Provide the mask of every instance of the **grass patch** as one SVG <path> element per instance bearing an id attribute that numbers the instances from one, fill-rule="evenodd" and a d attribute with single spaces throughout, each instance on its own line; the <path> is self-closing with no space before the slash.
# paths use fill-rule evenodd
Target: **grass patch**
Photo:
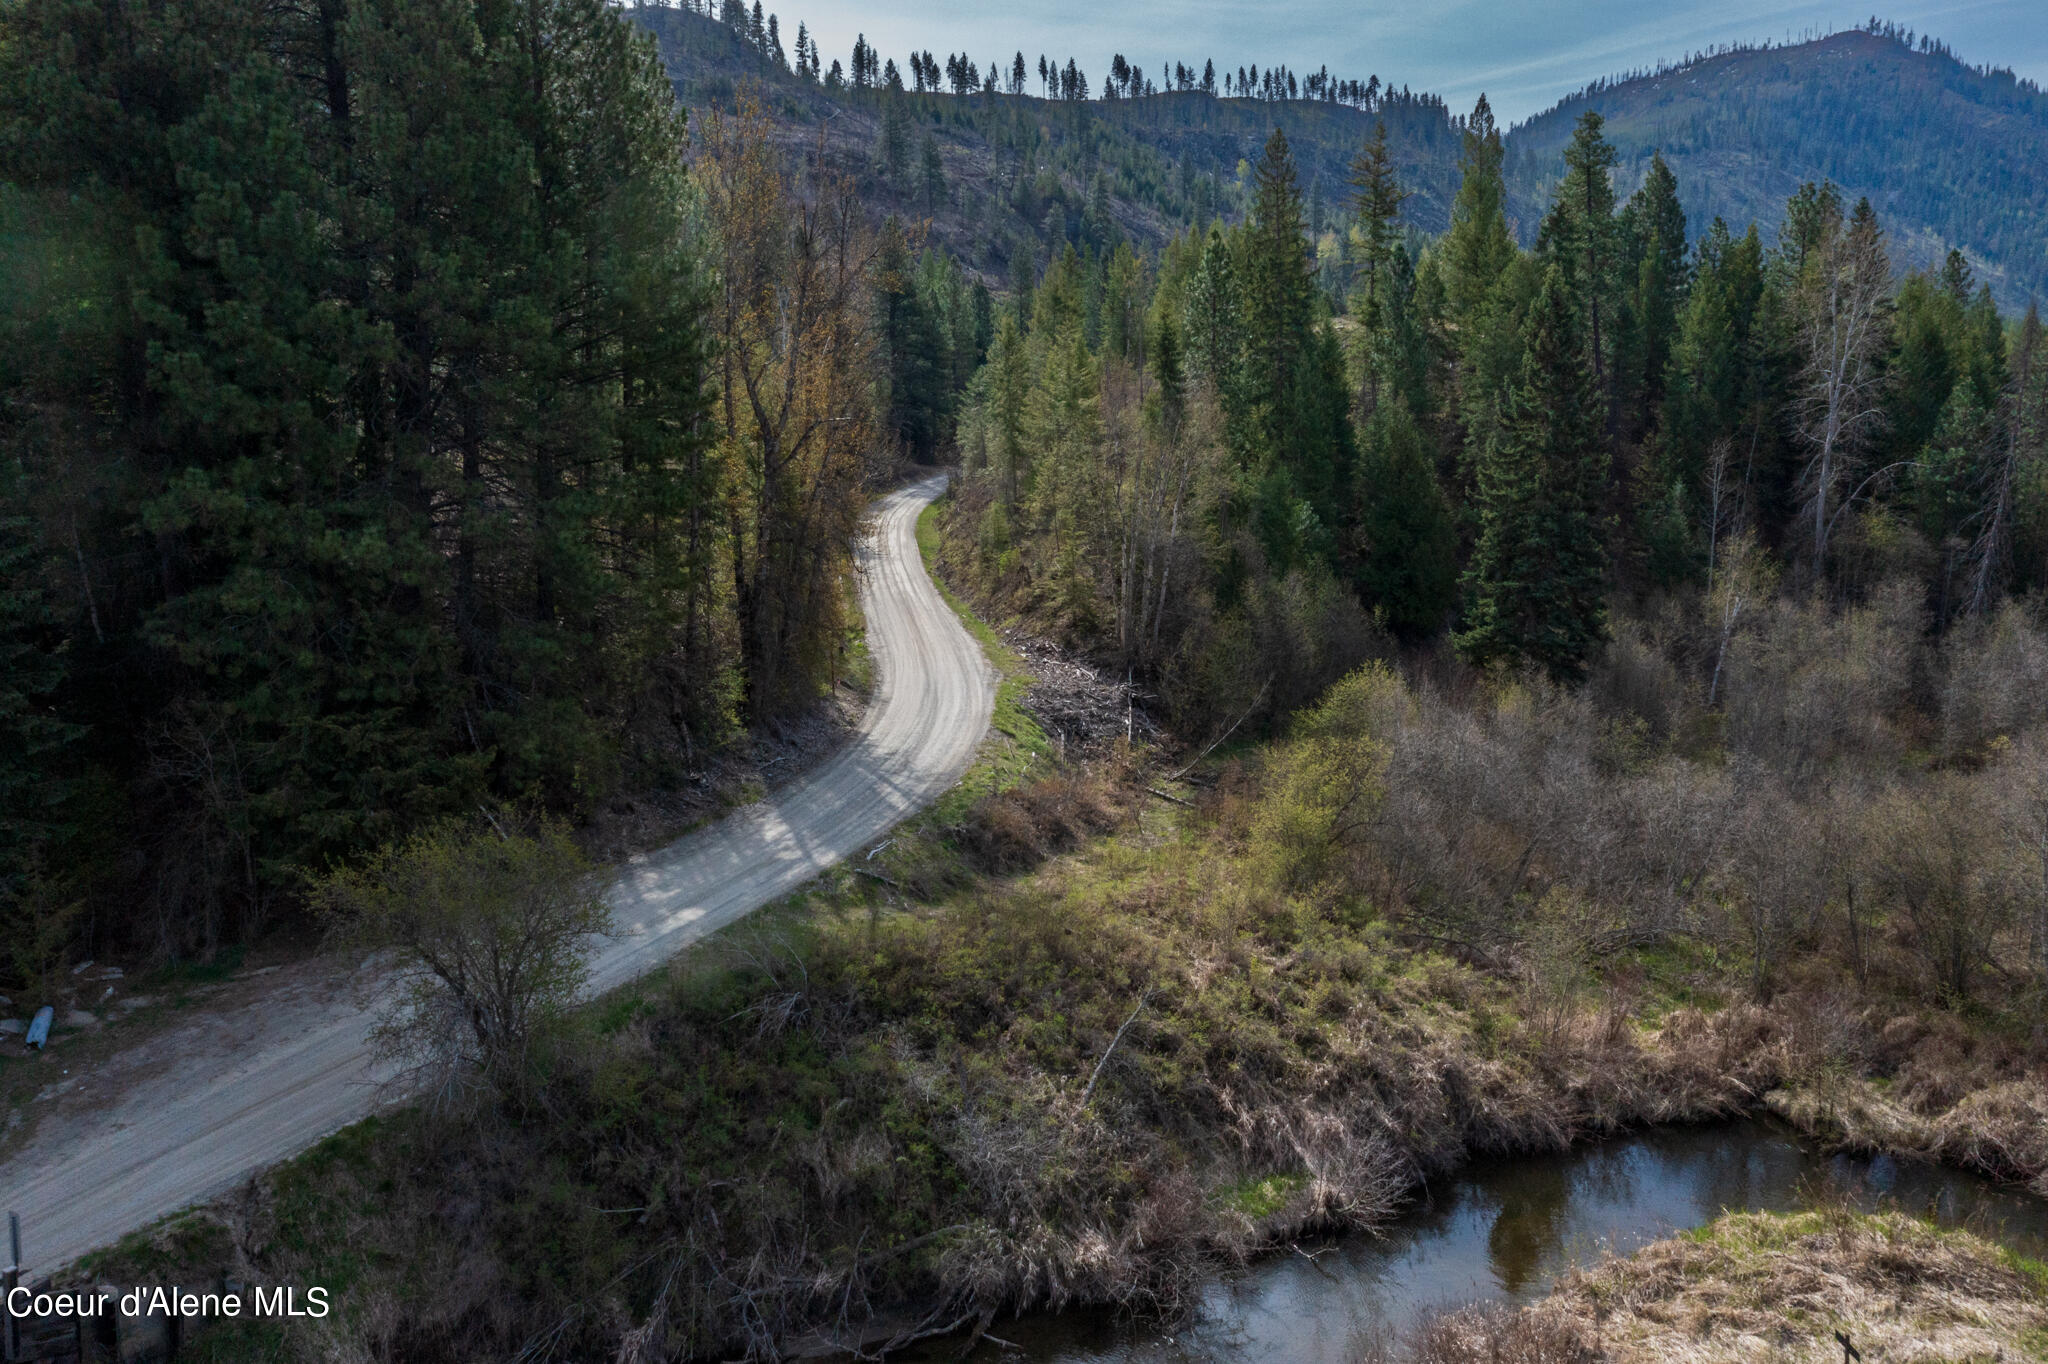
<path id="1" fill-rule="evenodd" d="M 1278 1173 L 1261 1178 L 1249 1179 L 1219 1189 L 1216 1197 L 1219 1205 L 1253 1220 L 1261 1220 L 1283 1210 L 1309 1184 L 1308 1175 L 1299 1173 Z"/>
<path id="2" fill-rule="evenodd" d="M 1732 969 L 1719 945 L 1700 937 L 1675 937 L 1623 953 L 1606 970 L 1608 980 L 1631 976 L 1639 987 L 1637 1018 L 1646 1025 L 1654 1026 L 1666 1016 L 1683 1008 L 1713 1012 L 1726 1006 Z"/>
<path id="3" fill-rule="evenodd" d="M 1623 1259 L 1566 1277 L 1552 1298 L 1530 1310 L 1533 1317 L 1574 1330 L 1582 1341 L 1599 1340 L 1612 1364 L 1670 1360 L 1747 1357 L 1750 1342 L 1770 1341 L 1772 1358 L 1818 1364 L 1842 1357 L 1834 1333 L 1843 1332 L 1871 1359 L 1984 1360 L 2039 1357 L 2038 1346 L 2048 1332 L 2048 1270 L 1965 1231 L 1946 1230 L 1900 1212 L 1857 1214 L 1836 1206 L 1786 1214 L 1731 1214 Z"/>
<path id="4" fill-rule="evenodd" d="M 221 949 L 210 962 L 174 962 L 159 969 L 137 984 L 144 988 L 155 988 L 169 991 L 224 982 L 242 967 L 246 954 L 244 946 L 237 944 Z"/>

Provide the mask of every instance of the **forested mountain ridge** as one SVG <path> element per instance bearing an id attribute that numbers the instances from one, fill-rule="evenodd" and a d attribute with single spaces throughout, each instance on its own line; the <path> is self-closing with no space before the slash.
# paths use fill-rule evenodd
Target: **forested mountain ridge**
<path id="1" fill-rule="evenodd" d="M 1509 132 L 1511 190 L 1540 198 L 1555 179 L 1575 122 L 1587 108 L 1600 111 L 1618 154 L 1616 186 L 1625 191 L 1639 183 L 1655 150 L 1679 177 L 1681 203 L 1697 235 L 1718 215 L 1732 226 L 1772 220 L 1781 204 L 1806 180 L 1833 179 L 1849 197 L 1867 196 L 1890 227 L 1899 264 L 1922 267 L 1939 261 L 1951 247 L 1961 249 L 2008 309 L 2048 286 L 2048 94 L 2004 71 L 1971 68 L 1929 39 L 1915 45 L 1909 35 L 1857 29 L 1796 47 L 1738 50 L 1618 83 L 1599 83 Z"/>
<path id="2" fill-rule="evenodd" d="M 1505 134 L 1507 218 L 1520 244 L 1532 245 L 1576 118 L 1589 107 L 1605 115 L 1618 156 L 1614 181 L 1624 195 L 1640 184 L 1653 152 L 1661 152 L 1679 178 L 1691 236 L 1697 241 L 1718 215 L 1737 231 L 1753 220 L 1768 226 L 1800 183 L 1832 179 L 1851 200 L 1867 196 L 1885 218 L 1901 268 L 1933 266 L 1959 248 L 2008 310 L 2048 284 L 2048 96 L 2008 72 L 1971 67 L 1934 42 L 1882 28 L 1848 31 L 1798 45 L 1735 49 L 1652 73 L 1598 82 Z M 1029 235 L 1045 250 L 1050 210 L 1073 241 L 1089 239 L 1091 210 L 1150 247 L 1212 215 L 1242 212 L 1247 171 L 1274 126 L 1286 132 L 1302 178 L 1312 236 L 1342 220 L 1349 163 L 1378 120 L 1386 121 L 1394 166 L 1408 192 L 1403 223 L 1431 236 L 1448 226 L 1464 119 L 1433 95 L 1370 85 L 1371 99 L 1219 97 L 1197 87 L 1091 100 L 921 93 L 907 74 L 903 177 L 873 179 L 863 190 L 873 202 L 930 221 L 933 241 L 996 281 L 1007 276 L 1008 241 Z M 654 32 L 682 103 L 699 108 L 730 103 L 738 82 L 763 81 L 789 142 L 814 141 L 823 121 L 834 161 L 865 169 L 883 161 L 889 110 L 874 97 L 803 78 L 750 44 L 744 30 L 684 8 L 643 7 L 628 12 Z M 921 144 L 928 132 L 942 169 L 937 193 L 927 194 Z"/>
<path id="3" fill-rule="evenodd" d="M 1318 234 L 1343 220 L 1348 163 L 1378 118 L 1386 121 L 1397 167 L 1412 193 L 1406 217 L 1418 230 L 1443 231 L 1457 183 L 1458 126 L 1441 99 L 1394 90 L 1377 95 L 1371 112 L 1330 100 L 1217 99 L 1199 89 L 1159 91 L 1144 99 L 1078 99 L 976 94 L 963 99 L 917 88 L 922 78 L 902 74 L 903 98 L 881 99 L 882 76 L 872 92 L 801 75 L 749 40 L 745 28 L 685 8 L 640 5 L 625 12 L 654 33 L 680 102 L 695 112 L 732 106 L 741 85 L 757 84 L 785 152 L 815 154 L 821 137 L 829 164 L 860 175 L 863 198 L 874 208 L 926 223 L 929 240 L 996 285 L 1008 282 L 1023 268 L 1017 243 L 1031 242 L 1039 269 L 1065 241 L 1108 247 L 1115 238 L 1155 249 L 1197 222 L 1242 216 L 1252 165 L 1276 125 L 1295 146 L 1311 211 L 1307 226 Z"/>

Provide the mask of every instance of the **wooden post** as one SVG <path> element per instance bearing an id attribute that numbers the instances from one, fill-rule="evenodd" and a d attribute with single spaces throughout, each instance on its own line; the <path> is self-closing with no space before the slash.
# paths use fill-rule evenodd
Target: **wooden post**
<path id="1" fill-rule="evenodd" d="M 0 1278 L 0 1292 L 10 1293 L 19 1284 L 21 1255 L 20 1227 L 18 1215 L 10 1210 L 8 1214 L 10 1265 Z M 9 1361 L 18 1360 L 20 1353 L 20 1329 L 18 1321 L 11 1311 L 0 1310 L 0 1316 L 4 1316 L 4 1340 L 0 1340 L 0 1356 Z"/>

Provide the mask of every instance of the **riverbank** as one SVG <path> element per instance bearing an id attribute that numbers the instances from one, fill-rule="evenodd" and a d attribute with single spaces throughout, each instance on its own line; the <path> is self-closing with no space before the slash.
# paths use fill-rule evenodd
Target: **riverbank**
<path id="1" fill-rule="evenodd" d="M 1838 1208 L 1787 1215 L 1739 1214 L 1570 1277 L 1549 1299 L 1518 1314 L 1467 1312 L 1440 1319 L 1424 1331 L 1408 1352 L 1416 1364 L 1571 1364 L 1646 1364 L 1767 1358 L 1791 1364 L 1830 1364 L 1843 1356 L 1844 1337 L 1873 1362 L 2035 1360 L 2048 1358 L 2048 1265 L 2006 1251 L 1966 1231 L 1941 1230 L 1902 1213 L 1862 1215 Z"/>

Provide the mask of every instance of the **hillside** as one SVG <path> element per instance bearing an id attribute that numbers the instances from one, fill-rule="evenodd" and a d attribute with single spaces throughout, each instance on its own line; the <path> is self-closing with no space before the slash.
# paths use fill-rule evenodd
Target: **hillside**
<path id="1" fill-rule="evenodd" d="M 833 163 L 863 176 L 863 192 L 881 208 L 930 221 L 933 239 L 994 281 L 1008 277 L 1011 242 L 1104 239 L 1103 217 L 1133 241 L 1153 247 L 1214 209 L 1233 217 L 1242 199 L 1241 173 L 1276 124 L 1292 143 L 1312 210 L 1333 226 L 1348 194 L 1347 163 L 1382 117 L 1404 185 L 1413 192 L 1404 219 L 1429 235 L 1447 227 L 1463 121 L 1434 96 L 1403 91 L 1381 99 L 1372 112 L 1318 99 L 1272 102 L 1177 91 L 1139 99 L 1056 101 L 1027 96 L 912 94 L 903 97 L 905 174 L 872 175 L 883 160 L 885 103 L 874 96 L 826 90 L 761 57 L 733 28 L 685 9 L 644 8 L 631 13 L 655 33 L 681 100 L 695 109 L 730 103 L 738 84 L 755 79 L 767 89 L 790 144 L 812 145 L 822 123 Z M 1531 244 L 1573 123 L 1588 106 L 1602 112 L 1618 150 L 1617 187 L 1624 195 L 1639 183 L 1653 151 L 1661 150 L 1676 172 L 1690 228 L 1698 236 L 1718 214 L 1739 230 L 1754 219 L 1769 233 L 1798 184 L 1827 177 L 1878 206 L 1901 265 L 1927 265 L 1960 246 L 2009 310 L 2048 285 L 2048 96 L 2004 72 L 1971 68 L 1940 47 L 1858 30 L 1795 46 L 1737 50 L 1632 79 L 1598 82 L 1508 134 L 1508 215 L 1520 239 Z M 943 170 L 944 192 L 927 194 L 921 151 L 928 134 Z"/>
<path id="2" fill-rule="evenodd" d="M 1961 248 L 2010 310 L 2048 287 L 2048 95 L 2006 72 L 1972 69 L 1932 43 L 1919 47 L 1882 33 L 1853 30 L 1800 46 L 1730 52 L 1656 74 L 1590 88 L 1512 131 L 1510 180 L 1524 198 L 1545 194 L 1574 122 L 1587 107 L 1600 111 L 1620 155 L 1616 187 L 1625 192 L 1639 182 L 1652 151 L 1660 149 L 1678 177 L 1682 205 L 1696 234 L 1717 214 L 1738 229 L 1753 219 L 1769 228 L 1801 181 L 1832 178 L 1851 200 L 1867 194 L 1893 237 L 1895 260 L 1918 267 L 1939 260 L 1951 246 Z"/>
<path id="3" fill-rule="evenodd" d="M 1277 124 L 1294 146 L 1311 212 L 1333 226 L 1342 211 L 1348 164 L 1379 116 L 1385 118 L 1402 181 L 1413 191 L 1407 219 L 1424 233 L 1444 230 L 1457 181 L 1458 129 L 1443 103 L 1431 96 L 1396 92 L 1371 115 L 1346 105 L 1308 100 L 1277 103 L 1176 92 L 1138 100 L 1063 101 L 1008 95 L 905 94 L 893 100 L 808 83 L 760 55 L 731 27 L 685 9 L 645 7 L 628 12 L 655 34 L 680 100 L 694 112 L 730 106 L 739 88 L 751 82 L 766 94 L 786 150 L 812 153 L 822 132 L 829 164 L 860 177 L 862 195 L 880 210 L 930 222 L 930 238 L 995 283 L 1009 278 L 1013 243 L 1054 239 L 1102 243 L 1117 235 L 1152 248 L 1202 219 L 1238 216 L 1247 168 Z M 901 111 L 902 173 L 889 175 L 885 150 L 892 105 Z M 927 136 L 942 168 L 942 188 L 927 181 L 924 153 Z"/>

